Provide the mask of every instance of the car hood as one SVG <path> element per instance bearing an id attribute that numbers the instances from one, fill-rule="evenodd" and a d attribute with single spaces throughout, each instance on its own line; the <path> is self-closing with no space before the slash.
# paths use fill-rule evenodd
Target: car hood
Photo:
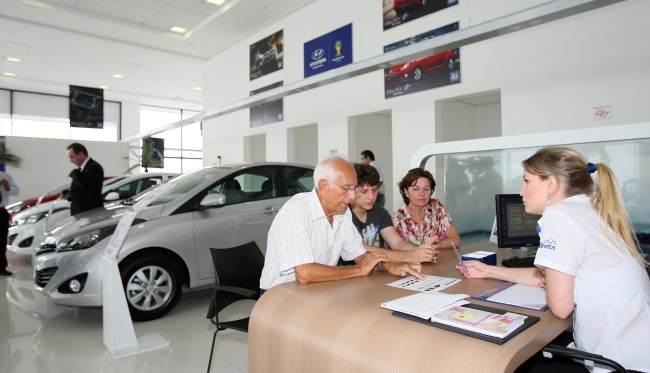
<path id="1" fill-rule="evenodd" d="M 48 212 L 52 208 L 56 210 L 61 209 L 69 208 L 70 204 L 67 200 L 59 199 L 52 201 L 43 203 L 24 210 L 14 215 L 14 220 L 18 220 L 34 214 L 38 214 L 44 212 Z"/>
<path id="2" fill-rule="evenodd" d="M 96 209 L 70 217 L 64 220 L 54 228 L 47 233 L 47 236 L 56 239 L 68 236 L 77 232 L 81 232 L 112 225 L 117 225 L 124 213 L 131 210 L 130 206 L 122 205 L 117 205 L 110 208 L 105 207 Z M 135 218 L 145 220 L 151 220 L 159 218 L 163 209 L 164 205 L 154 205 L 146 208 L 139 212 Z"/>

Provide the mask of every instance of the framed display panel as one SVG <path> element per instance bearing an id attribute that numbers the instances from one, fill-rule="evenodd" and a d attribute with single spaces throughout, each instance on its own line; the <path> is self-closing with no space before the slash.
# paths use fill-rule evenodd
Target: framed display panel
<path id="1" fill-rule="evenodd" d="M 103 111 L 103 90 L 98 88 L 94 88 L 75 86 L 70 85 L 69 98 L 69 115 L 71 127 L 94 128 L 103 129 L 104 114 Z"/>
<path id="2" fill-rule="evenodd" d="M 384 70 L 384 82 L 385 98 L 390 98 L 444 86 L 461 82 L 460 63 L 460 49 L 456 48 L 397 64 Z M 383 47 L 384 53 L 459 30 L 459 22 L 450 24 Z"/>
<path id="3" fill-rule="evenodd" d="M 251 45 L 250 46 L 250 81 L 282 69 L 283 67 L 283 30 L 281 30 Z"/>
<path id="4" fill-rule="evenodd" d="M 283 99 L 282 98 L 275 100 L 250 107 L 250 128 L 281 121 L 284 119 L 283 114 Z M 250 96 L 282 86 L 283 82 L 281 81 L 270 85 L 250 92 Z"/>
<path id="5" fill-rule="evenodd" d="M 383 0 L 383 29 L 387 30 L 400 25 L 449 7 L 458 4 L 458 0 Z"/>

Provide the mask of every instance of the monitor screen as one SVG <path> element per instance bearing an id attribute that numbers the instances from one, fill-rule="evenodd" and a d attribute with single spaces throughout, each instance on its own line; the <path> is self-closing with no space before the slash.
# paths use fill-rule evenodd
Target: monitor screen
<path id="1" fill-rule="evenodd" d="M 513 194 L 498 194 L 496 197 L 496 206 L 497 234 L 498 246 L 502 248 L 515 248 L 531 246 L 538 246 L 540 241 L 536 228 L 540 216 L 526 213 L 521 195 Z"/>

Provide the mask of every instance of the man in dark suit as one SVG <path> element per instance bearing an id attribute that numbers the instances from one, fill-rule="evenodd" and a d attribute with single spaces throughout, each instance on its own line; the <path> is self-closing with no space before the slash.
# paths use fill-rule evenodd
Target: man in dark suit
<path id="1" fill-rule="evenodd" d="M 104 172 L 102 166 L 97 162 L 89 157 L 87 150 L 84 145 L 77 143 L 72 143 L 67 148 L 67 154 L 71 162 L 79 167 L 73 170 L 69 175 L 72 179 L 71 186 L 68 194 L 68 198 L 71 202 L 71 215 L 75 215 L 88 210 L 103 206 L 102 188 L 104 177 Z"/>

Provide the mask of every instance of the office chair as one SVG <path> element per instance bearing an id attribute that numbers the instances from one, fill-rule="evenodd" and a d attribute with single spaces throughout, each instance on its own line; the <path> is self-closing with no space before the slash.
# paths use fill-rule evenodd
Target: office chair
<path id="1" fill-rule="evenodd" d="M 615 361 L 604 357 L 600 355 L 594 354 L 560 345 L 550 344 L 544 347 L 542 351 L 545 358 L 553 358 L 553 356 L 564 357 L 584 361 L 593 361 L 594 363 L 598 363 L 610 368 L 615 372 L 624 373 L 628 372 L 625 368 Z"/>
<path id="2" fill-rule="evenodd" d="M 259 283 L 264 263 L 264 257 L 256 243 L 252 241 L 236 247 L 220 249 L 210 248 L 215 270 L 215 283 L 212 298 L 206 318 L 210 319 L 216 326 L 213 338 L 208 368 L 209 373 L 211 365 L 217 334 L 219 330 L 232 329 L 248 333 L 249 317 L 230 321 L 220 321 L 218 313 L 227 306 L 237 301 L 246 299 L 257 300 L 260 295 Z"/>

